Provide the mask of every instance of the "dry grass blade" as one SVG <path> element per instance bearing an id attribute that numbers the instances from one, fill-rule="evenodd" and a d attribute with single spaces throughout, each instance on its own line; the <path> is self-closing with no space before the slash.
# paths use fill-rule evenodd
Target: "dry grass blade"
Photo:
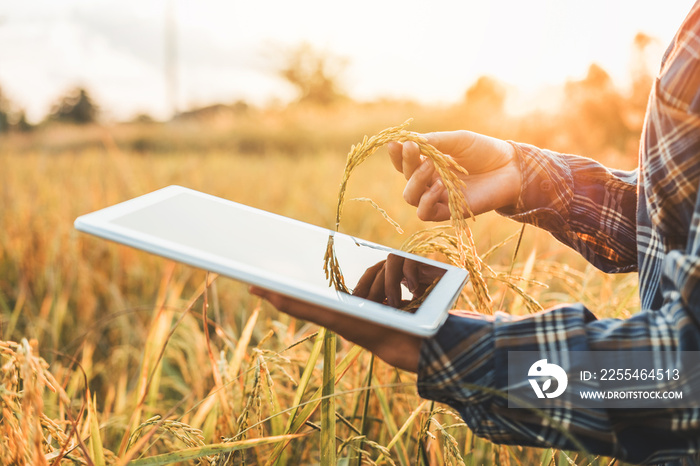
<path id="1" fill-rule="evenodd" d="M 91 456 L 94 462 L 95 466 L 105 466 L 106 463 L 105 458 L 105 453 L 100 432 L 99 424 L 95 407 L 96 403 L 96 398 L 88 396 L 88 422 L 90 432 L 89 445 Z"/>
<path id="2" fill-rule="evenodd" d="M 263 438 L 244 440 L 236 442 L 228 442 L 188 448 L 165 454 L 134 460 L 128 464 L 138 466 L 153 466 L 171 464 L 180 464 L 183 462 L 195 459 L 200 459 L 209 456 L 218 455 L 271 444 L 283 442 L 288 442 L 294 439 L 305 436 L 302 434 L 272 436 Z"/>
<path id="3" fill-rule="evenodd" d="M 171 315 L 170 311 L 166 312 L 166 293 L 174 265 L 170 266 L 163 278 L 160 288 L 156 314 L 149 330 L 149 335 L 143 357 L 138 392 L 136 408 L 131 416 L 131 420 L 123 437 L 119 451 L 119 456 L 122 457 L 125 453 L 132 426 L 135 428 L 140 422 L 141 413 L 152 383 L 160 367 L 167 345 L 175 331 L 195 304 L 198 298 L 204 294 L 211 282 L 217 278 L 217 274 L 208 274 L 204 282 L 191 297 L 176 323 L 168 330 Z"/>
<path id="4" fill-rule="evenodd" d="M 422 412 L 429 401 L 425 400 L 409 415 L 409 416 L 406 420 L 402 426 L 394 436 L 386 447 L 386 450 L 389 450 L 394 447 L 401 437 L 407 430 L 409 426 L 413 423 L 418 415 Z M 378 463 L 385 457 L 384 453 L 377 458 L 376 462 Z"/>
<path id="5" fill-rule="evenodd" d="M 339 227 L 349 177 L 356 168 L 378 149 L 391 141 L 404 142 L 411 141 L 417 144 L 422 154 L 431 160 L 448 194 L 448 206 L 450 211 L 452 224 L 455 230 L 458 241 L 457 245 L 460 259 L 460 265 L 468 270 L 479 307 L 487 311 L 491 311 L 492 301 L 481 272 L 482 261 L 477 256 L 474 242 L 464 214 L 474 217 L 464 197 L 465 183 L 459 176 L 465 176 L 469 173 L 450 157 L 443 154 L 427 142 L 422 135 L 405 130 L 411 120 L 407 120 L 403 124 L 383 130 L 371 137 L 365 136 L 360 144 L 352 146 L 347 158 L 338 196 L 338 202 L 336 212 L 336 232 Z M 335 256 L 332 235 L 329 240 L 324 262 L 324 269 L 332 285 L 345 287 L 342 272 Z"/>
<path id="6" fill-rule="evenodd" d="M 382 417 L 382 421 L 386 430 L 388 435 L 392 436 L 396 441 L 387 448 L 395 447 L 397 458 L 402 466 L 407 466 L 411 464 L 410 461 L 406 441 L 399 436 L 400 429 L 396 420 L 397 413 L 392 409 L 393 393 L 378 386 L 373 386 L 374 393 L 380 408 Z"/>
<path id="7" fill-rule="evenodd" d="M 319 405 L 322 399 L 322 391 L 323 387 L 319 387 L 306 403 L 301 411 L 297 410 L 292 422 L 287 429 L 287 433 L 293 434 L 299 431 Z M 359 356 L 362 352 L 364 348 L 357 346 L 353 346 L 345 355 L 335 368 L 336 372 L 336 378 L 335 383 L 337 384 L 349 368 Z M 273 464 L 277 459 L 277 455 L 287 444 L 283 443 L 281 448 L 270 456 L 268 464 Z"/>
<path id="8" fill-rule="evenodd" d="M 284 432 L 297 432 L 293 429 L 293 424 L 296 420 L 296 416 L 304 394 L 310 382 L 314 368 L 323 347 L 323 343 L 325 339 L 325 333 L 328 331 L 324 328 L 322 328 L 315 334 L 316 338 L 313 347 L 309 354 L 308 359 L 296 390 L 291 406 L 290 414 Z M 281 457 L 286 443 L 277 446 L 270 457 L 276 462 Z"/>
<path id="9" fill-rule="evenodd" d="M 207 325 L 208 295 L 209 284 L 214 282 L 209 282 L 209 273 L 207 273 L 204 285 L 203 297 L 204 297 L 202 308 L 202 319 L 206 345 L 207 353 L 211 366 L 212 374 L 215 384 L 215 388 L 222 411 L 224 415 L 226 426 L 233 426 L 232 419 L 233 417 L 231 408 L 226 398 L 226 393 L 224 389 L 224 382 L 212 349 L 212 345 L 209 332 L 209 326 Z"/>
<path id="10" fill-rule="evenodd" d="M 321 423 L 321 453 L 325 465 L 333 466 L 337 463 L 336 448 L 336 426 L 335 422 L 336 410 L 336 401 L 334 396 L 335 386 L 336 352 L 337 341 L 335 333 L 328 330 L 324 336 L 324 361 L 322 379 Z"/>

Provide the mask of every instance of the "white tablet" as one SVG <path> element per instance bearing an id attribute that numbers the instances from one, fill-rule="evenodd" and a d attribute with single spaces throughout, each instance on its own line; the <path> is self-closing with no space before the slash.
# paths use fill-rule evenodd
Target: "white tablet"
<path id="1" fill-rule="evenodd" d="M 80 217 L 75 222 L 76 229 L 104 238 L 318 305 L 419 336 L 430 336 L 437 332 L 468 279 L 465 270 L 254 208 L 178 186 L 170 186 L 162 189 Z M 334 238 L 335 254 L 347 288 L 343 292 L 330 283 L 324 271 L 324 258 L 330 235 Z"/>

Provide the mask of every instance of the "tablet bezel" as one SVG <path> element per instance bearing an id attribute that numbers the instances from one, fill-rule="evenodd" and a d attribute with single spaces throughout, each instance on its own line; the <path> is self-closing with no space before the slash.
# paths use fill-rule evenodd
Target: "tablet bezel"
<path id="1" fill-rule="evenodd" d="M 314 304 L 418 336 L 427 337 L 434 335 L 447 317 L 448 313 L 468 279 L 468 274 L 465 270 L 443 263 L 397 250 L 327 229 L 180 186 L 169 186 L 161 189 L 79 217 L 75 221 L 74 225 L 77 230 L 196 267 Z M 358 243 L 445 269 L 445 273 L 415 313 L 409 313 L 351 295 L 344 295 L 343 301 L 336 301 L 317 293 L 314 287 L 262 269 L 151 235 L 133 230 L 111 222 L 113 220 L 182 193 L 188 193 L 215 202 L 221 202 L 280 221 L 280 231 L 284 231 L 284 224 L 293 223 L 310 229 L 321 230 L 329 234 L 348 237 Z"/>

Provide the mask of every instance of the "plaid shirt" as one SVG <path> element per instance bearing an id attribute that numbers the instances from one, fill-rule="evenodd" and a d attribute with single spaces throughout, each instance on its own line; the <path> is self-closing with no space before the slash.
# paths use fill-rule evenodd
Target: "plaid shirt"
<path id="1" fill-rule="evenodd" d="M 500 213 L 518 221 L 530 223 L 546 230 L 606 273 L 638 271 L 642 310 L 628 319 L 598 319 L 581 304 L 566 305 L 526 317 L 515 317 L 500 313 L 492 317 L 463 312 L 453 313 L 436 336 L 423 343 L 417 386 L 422 397 L 446 403 L 457 409 L 474 432 L 497 443 L 576 449 L 562 431 L 562 426 L 590 452 L 637 462 L 677 461 L 692 465 L 700 450 L 700 408 L 682 410 L 638 409 L 577 409 L 553 408 L 547 413 L 561 425 L 554 427 L 528 410 L 507 409 L 507 401 L 486 391 L 468 388 L 475 386 L 506 390 L 508 351 L 539 351 L 550 356 L 554 352 L 611 350 L 700 350 L 700 198 L 697 191 L 700 178 L 700 2 L 695 4 L 665 55 L 649 101 L 640 150 L 639 169 L 629 172 L 608 169 L 591 159 L 549 151 L 514 142 L 522 170 L 523 190 L 516 206 Z"/>

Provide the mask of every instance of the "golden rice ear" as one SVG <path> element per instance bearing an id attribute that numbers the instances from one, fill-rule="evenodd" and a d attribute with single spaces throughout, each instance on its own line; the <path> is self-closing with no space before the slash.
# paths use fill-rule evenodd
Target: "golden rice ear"
<path id="1" fill-rule="evenodd" d="M 466 221 L 466 215 L 473 218 L 473 214 L 464 196 L 466 185 L 459 175 L 468 175 L 467 171 L 450 157 L 443 154 L 428 142 L 426 138 L 419 134 L 405 129 L 413 120 L 409 119 L 400 125 L 388 128 L 371 137 L 365 136 L 359 144 L 352 146 L 348 154 L 339 192 L 336 213 L 336 232 L 339 228 L 345 195 L 349 178 L 355 168 L 363 162 L 379 148 L 391 141 L 405 142 L 410 141 L 415 142 L 424 156 L 431 160 L 447 192 L 452 225 L 456 233 L 459 260 L 458 265 L 469 271 L 471 283 L 475 293 L 477 306 L 482 310 L 490 313 L 492 309 L 492 301 L 481 271 L 483 263 L 477 254 L 472 234 Z M 324 261 L 324 269 L 331 285 L 346 292 L 345 283 L 334 251 L 333 236 L 330 235 Z"/>

